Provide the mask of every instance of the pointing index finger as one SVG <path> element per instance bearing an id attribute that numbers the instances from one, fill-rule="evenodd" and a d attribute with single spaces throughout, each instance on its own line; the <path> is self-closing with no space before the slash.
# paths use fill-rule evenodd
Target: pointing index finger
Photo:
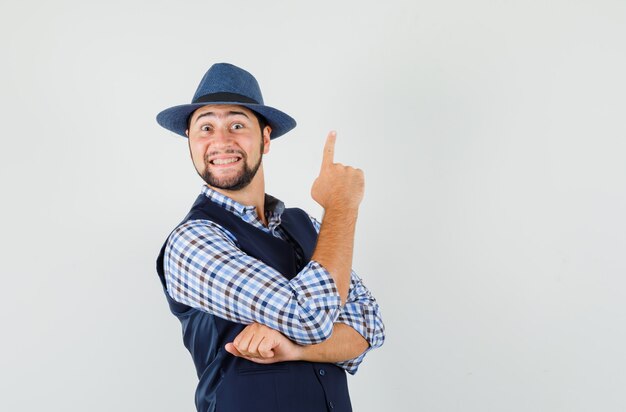
<path id="1" fill-rule="evenodd" d="M 336 139 L 336 131 L 332 131 L 328 134 L 324 149 L 322 161 L 322 167 L 326 167 L 332 165 L 334 162 L 334 151 Z"/>

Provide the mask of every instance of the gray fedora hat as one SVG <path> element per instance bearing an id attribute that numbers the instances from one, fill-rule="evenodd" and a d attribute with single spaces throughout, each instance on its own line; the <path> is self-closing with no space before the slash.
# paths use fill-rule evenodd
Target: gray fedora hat
<path id="1" fill-rule="evenodd" d="M 218 63 L 211 66 L 202 79 L 193 97 L 191 104 L 178 105 L 164 110 L 158 114 L 156 120 L 161 126 L 186 138 L 186 133 L 188 117 L 197 109 L 203 106 L 211 104 L 238 105 L 245 107 L 254 112 L 263 116 L 272 129 L 271 138 L 276 138 L 288 132 L 296 126 L 296 121 L 284 112 L 265 105 L 257 80 L 248 72 L 236 66 L 226 63 Z"/>

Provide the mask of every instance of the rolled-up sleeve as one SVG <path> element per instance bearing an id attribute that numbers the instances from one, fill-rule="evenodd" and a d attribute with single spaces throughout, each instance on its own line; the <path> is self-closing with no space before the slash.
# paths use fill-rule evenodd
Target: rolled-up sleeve
<path id="1" fill-rule="evenodd" d="M 346 303 L 338 317 L 336 322 L 345 324 L 351 327 L 364 337 L 369 344 L 368 349 L 356 358 L 336 363 L 350 373 L 354 374 L 367 353 L 372 349 L 380 347 L 384 343 L 385 337 L 385 330 L 381 315 L 379 306 L 369 290 L 365 286 L 362 281 L 353 270 L 351 277 L 351 287 Z"/>
<path id="2" fill-rule="evenodd" d="M 312 260 L 290 281 L 273 268 L 246 254 L 238 248 L 232 234 L 209 220 L 192 220 L 178 227 L 169 237 L 166 245 L 164 263 L 166 285 L 169 295 L 176 301 L 207 312 L 230 321 L 246 324 L 257 322 L 279 331 L 295 342 L 303 345 L 320 343 L 332 334 L 333 325 L 340 315 L 341 309 L 340 297 L 332 277 L 318 262 Z"/>

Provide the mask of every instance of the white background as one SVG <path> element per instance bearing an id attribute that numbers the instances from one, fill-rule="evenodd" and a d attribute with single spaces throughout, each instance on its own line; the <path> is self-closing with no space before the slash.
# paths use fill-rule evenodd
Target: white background
<path id="1" fill-rule="evenodd" d="M 191 359 L 182 344 L 178 321 L 170 314 L 155 272 L 155 259 L 165 237 L 187 212 L 202 184 L 190 162 L 186 141 L 159 127 L 154 116 L 165 107 L 189 102 L 202 75 L 215 62 L 228 61 L 251 71 L 261 84 L 266 102 L 291 114 L 300 123 L 294 131 L 273 142 L 265 163 L 267 191 L 320 217 L 321 211 L 308 196 L 328 129 L 338 130 L 336 160 L 365 169 L 367 185 L 357 232 L 355 268 L 380 302 L 387 329 L 387 343 L 369 355 L 358 374 L 349 379 L 355 411 L 626 411 L 626 308 L 625 304 L 626 194 L 626 3 L 622 1 L 318 1 L 314 2 L 244 1 L 2 1 L 0 12 L 1 214 L 0 411 L 192 411 L 196 379 Z"/>

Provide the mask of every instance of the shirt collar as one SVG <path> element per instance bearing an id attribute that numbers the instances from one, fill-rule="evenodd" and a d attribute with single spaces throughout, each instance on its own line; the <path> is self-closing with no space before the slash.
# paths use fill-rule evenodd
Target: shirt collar
<path id="1" fill-rule="evenodd" d="M 250 223 L 258 224 L 263 226 L 257 215 L 255 207 L 244 205 L 218 192 L 206 185 L 203 185 L 200 191 L 212 201 L 220 206 Z M 285 208 L 284 202 L 268 194 L 265 194 L 265 202 L 264 206 L 269 228 L 273 227 L 280 224 L 280 218 Z"/>

